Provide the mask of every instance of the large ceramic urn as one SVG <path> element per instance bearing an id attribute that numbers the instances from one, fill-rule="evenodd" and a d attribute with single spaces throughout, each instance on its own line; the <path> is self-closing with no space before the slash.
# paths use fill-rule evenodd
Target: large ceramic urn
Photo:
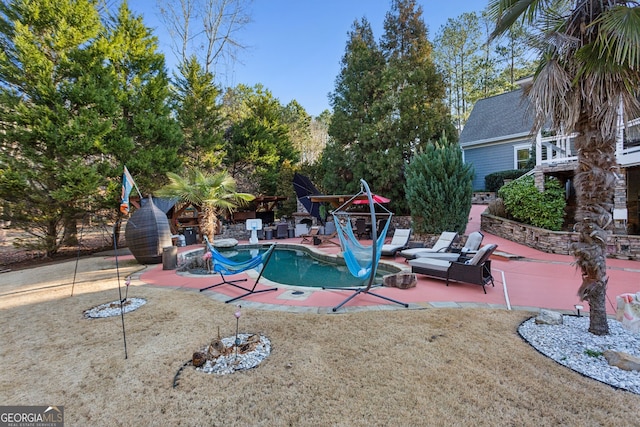
<path id="1" fill-rule="evenodd" d="M 137 261 L 141 264 L 157 264 L 162 262 L 163 248 L 172 246 L 170 226 L 165 213 L 155 206 L 151 197 L 149 197 L 146 203 L 139 209 L 133 213 L 127 222 L 125 229 L 125 238 L 127 246 Z"/>

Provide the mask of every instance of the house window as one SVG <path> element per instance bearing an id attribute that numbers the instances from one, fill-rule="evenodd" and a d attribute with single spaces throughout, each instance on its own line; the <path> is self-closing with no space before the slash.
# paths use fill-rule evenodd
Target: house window
<path id="1" fill-rule="evenodd" d="M 624 148 L 636 147 L 640 146 L 640 124 L 635 123 L 624 129 Z"/>
<path id="2" fill-rule="evenodd" d="M 521 169 L 525 168 L 528 162 L 531 157 L 531 153 L 530 151 L 531 147 L 529 143 L 525 145 L 520 145 L 514 146 L 514 169 Z"/>

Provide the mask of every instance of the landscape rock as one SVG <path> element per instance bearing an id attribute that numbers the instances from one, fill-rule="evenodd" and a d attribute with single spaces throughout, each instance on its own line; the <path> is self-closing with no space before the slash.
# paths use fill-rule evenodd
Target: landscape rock
<path id="1" fill-rule="evenodd" d="M 397 273 L 383 276 L 383 285 L 387 287 L 394 287 L 404 289 L 415 287 L 417 284 L 417 276 L 413 273 Z"/>
<path id="2" fill-rule="evenodd" d="M 640 358 L 634 356 L 624 352 L 620 352 L 611 350 L 606 350 L 603 355 L 607 361 L 611 366 L 615 366 L 623 370 L 630 371 L 640 371 Z"/>
<path id="3" fill-rule="evenodd" d="M 561 313 L 557 312 L 551 310 L 541 309 L 539 315 L 535 319 L 535 324 L 554 325 L 559 325 L 563 324 L 563 317 Z"/>

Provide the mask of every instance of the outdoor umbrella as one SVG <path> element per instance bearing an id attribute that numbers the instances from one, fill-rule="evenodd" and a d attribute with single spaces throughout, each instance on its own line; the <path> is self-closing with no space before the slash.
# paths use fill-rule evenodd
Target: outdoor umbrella
<path id="1" fill-rule="evenodd" d="M 300 202 L 304 206 L 308 213 L 318 219 L 320 223 L 324 223 L 323 219 L 320 213 L 320 203 L 315 203 L 311 201 L 310 196 L 321 195 L 321 194 L 308 177 L 297 173 L 294 174 L 293 182 L 294 190 Z"/>
<path id="2" fill-rule="evenodd" d="M 380 204 L 385 203 L 389 203 L 390 199 L 380 196 L 376 194 L 373 194 L 372 197 L 373 201 Z M 368 199 L 358 199 L 353 201 L 353 204 L 367 204 L 369 203 Z"/>

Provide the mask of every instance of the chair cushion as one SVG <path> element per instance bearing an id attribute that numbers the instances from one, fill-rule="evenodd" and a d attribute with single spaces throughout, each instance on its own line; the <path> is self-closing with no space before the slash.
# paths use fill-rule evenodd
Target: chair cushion
<path id="1" fill-rule="evenodd" d="M 450 261 L 428 258 L 418 258 L 407 261 L 412 267 L 416 267 L 433 270 L 446 272 L 451 264 Z"/>
<path id="2" fill-rule="evenodd" d="M 462 252 L 477 251 L 481 244 L 484 237 L 482 233 L 478 232 L 474 232 L 469 235 L 469 236 L 466 242 L 462 251 Z"/>
<path id="3" fill-rule="evenodd" d="M 474 256 L 473 258 L 465 262 L 465 264 L 472 265 L 476 265 L 486 260 L 486 256 L 488 251 L 493 249 L 497 246 L 492 244 L 488 244 L 484 246 L 483 246 Z"/>
<path id="4" fill-rule="evenodd" d="M 440 260 L 453 261 L 457 261 L 461 255 L 459 253 L 447 252 L 422 252 L 415 255 L 415 259 L 424 258 L 436 259 Z"/>
<path id="5" fill-rule="evenodd" d="M 400 245 L 401 246 L 406 246 L 410 237 L 411 231 L 410 229 L 396 229 L 395 231 L 391 242 L 390 245 L 396 246 Z"/>

